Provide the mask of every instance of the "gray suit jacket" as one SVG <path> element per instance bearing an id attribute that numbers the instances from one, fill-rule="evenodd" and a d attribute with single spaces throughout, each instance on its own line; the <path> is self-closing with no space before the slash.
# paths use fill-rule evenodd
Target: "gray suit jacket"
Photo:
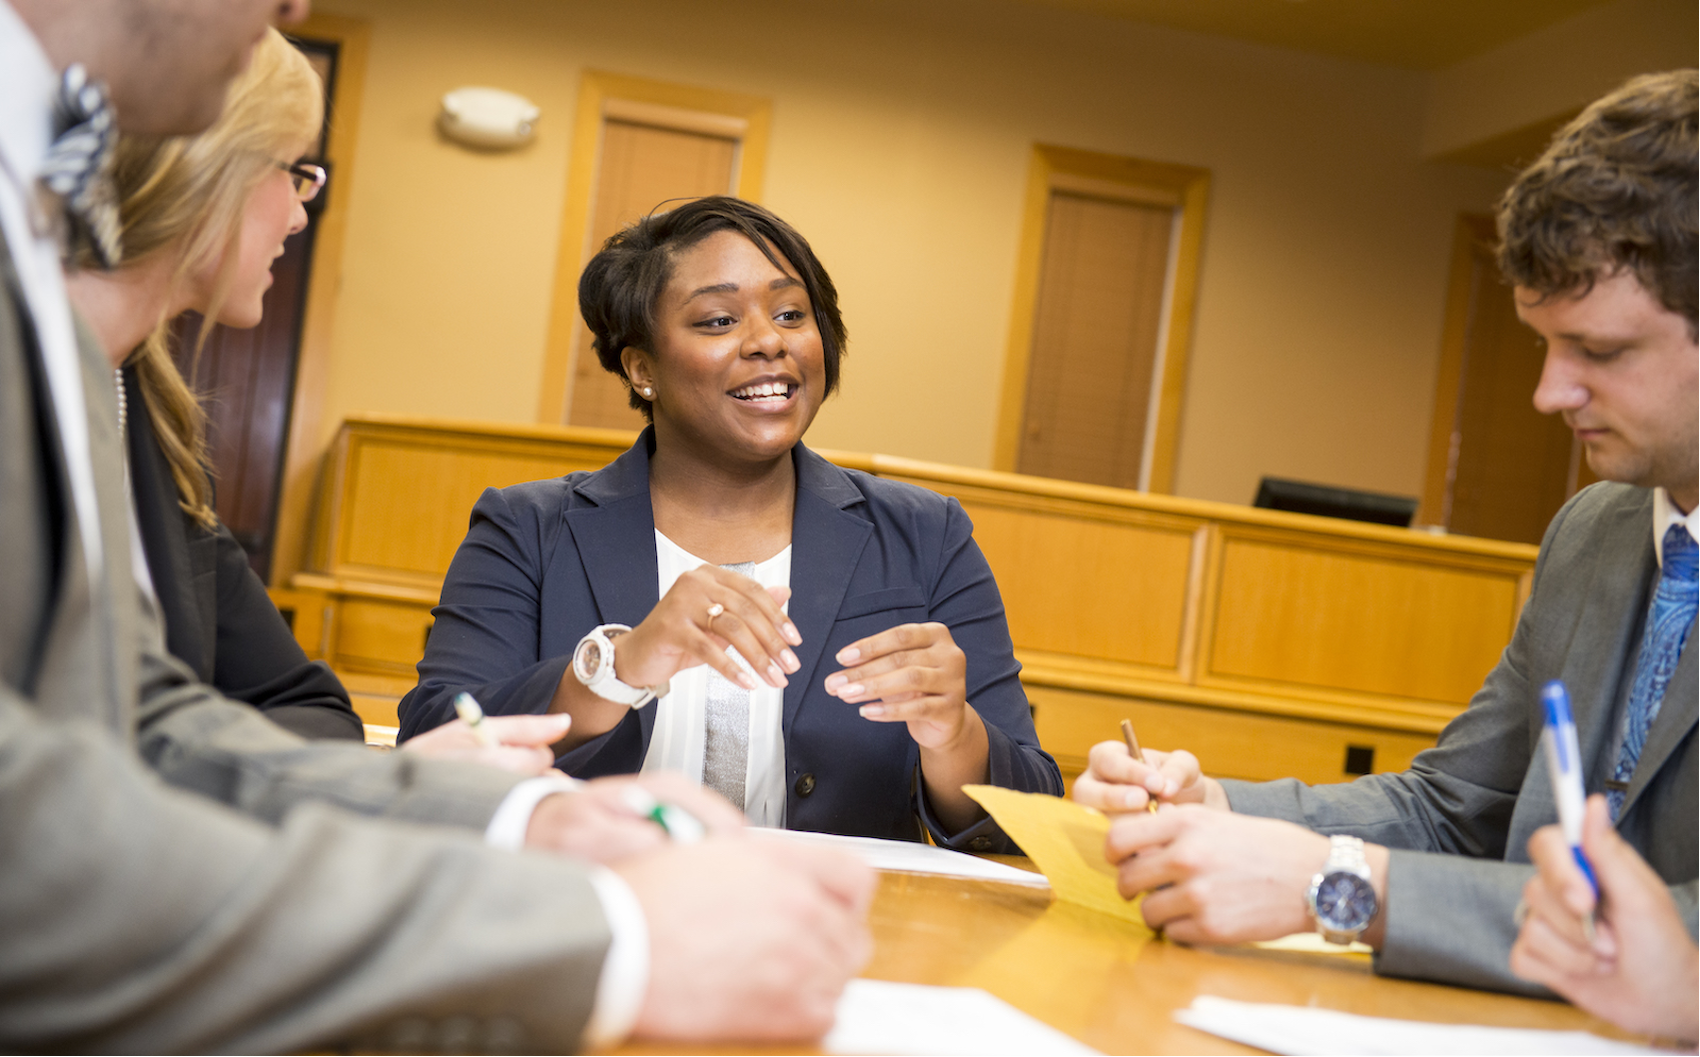
<path id="1" fill-rule="evenodd" d="M 374 753 L 359 746 L 310 744 L 203 686 L 165 651 L 157 620 L 134 581 L 110 368 L 85 338 L 83 366 L 105 562 L 102 576 L 89 578 L 35 336 L 10 256 L 0 241 L 0 938 L 0 1050 L 285 1051 L 342 1042 L 406 1050 L 424 1047 L 564 1050 L 578 1045 L 610 934 L 583 867 L 552 857 L 498 853 L 483 846 L 479 832 L 516 779 L 484 768 Z"/>
<path id="2" fill-rule="evenodd" d="M 1386 939 L 1376 967 L 1384 973 L 1504 990 L 1543 993 L 1509 973 L 1508 956 L 1517 931 L 1512 912 L 1532 871 L 1525 846 L 1534 829 L 1557 821 L 1545 756 L 1538 748 L 1544 721 L 1538 691 L 1551 678 L 1565 679 L 1572 698 L 1589 793 L 1601 792 L 1615 764 L 1618 727 L 1632 679 L 1657 566 L 1651 530 L 1652 494 L 1647 489 L 1602 482 L 1579 493 L 1557 514 L 1544 539 L 1532 591 L 1510 644 L 1470 705 L 1404 773 L 1367 776 L 1347 785 L 1307 787 L 1291 779 L 1268 783 L 1223 782 L 1235 811 L 1287 819 L 1328 834 L 1350 834 L 1394 848 L 1387 877 Z M 1696 740 L 1696 636 L 1691 632 L 1633 776 L 1618 829 L 1670 886 L 1692 936 L 1696 930 L 1697 827 Z"/>

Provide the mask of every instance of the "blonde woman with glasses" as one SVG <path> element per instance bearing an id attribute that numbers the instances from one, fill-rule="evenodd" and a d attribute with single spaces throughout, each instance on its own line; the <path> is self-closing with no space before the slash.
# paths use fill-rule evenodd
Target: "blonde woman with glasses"
<path id="1" fill-rule="evenodd" d="M 248 329 L 260 323 L 273 262 L 284 253 L 284 241 L 308 223 L 304 203 L 317 196 L 327 179 L 323 168 L 300 160 L 318 137 L 323 118 L 322 84 L 303 55 L 273 29 L 256 46 L 248 69 L 231 85 L 221 119 L 197 137 L 122 138 L 115 153 L 113 177 L 120 206 L 123 256 L 115 270 L 100 271 L 89 258 L 71 262 L 70 296 L 113 360 L 135 513 L 153 591 L 160 604 L 169 652 L 228 697 L 252 704 L 281 726 L 306 738 L 363 738 L 363 726 L 338 679 L 325 664 L 308 660 L 247 562 L 246 553 L 214 513 L 212 485 L 207 472 L 206 414 L 171 358 L 172 322 L 187 310 L 203 315 L 202 340 L 213 324 Z M 565 732 L 558 720 L 533 730 L 503 723 L 498 747 L 485 750 L 462 724 L 421 749 L 428 754 L 460 756 L 532 774 L 549 768 L 553 755 L 541 748 Z"/>

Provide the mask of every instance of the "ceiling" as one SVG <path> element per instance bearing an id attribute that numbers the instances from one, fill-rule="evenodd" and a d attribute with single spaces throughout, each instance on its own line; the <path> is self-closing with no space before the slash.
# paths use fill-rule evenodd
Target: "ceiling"
<path id="1" fill-rule="evenodd" d="M 1421 70 L 1440 69 L 1612 0 L 1032 0 L 1040 4 L 1386 65 Z"/>

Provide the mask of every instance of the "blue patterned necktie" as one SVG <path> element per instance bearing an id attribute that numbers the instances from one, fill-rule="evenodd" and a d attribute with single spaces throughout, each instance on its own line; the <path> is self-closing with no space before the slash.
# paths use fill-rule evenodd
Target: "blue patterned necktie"
<path id="1" fill-rule="evenodd" d="M 112 153 L 117 138 L 116 119 L 104 85 L 90 78 L 82 64 L 73 64 L 64 70 L 55 103 L 54 120 L 55 137 L 40 174 L 42 184 L 61 199 L 70 225 L 71 246 L 86 246 L 104 269 L 116 266 L 121 257 L 119 208 L 110 176 Z"/>
<path id="2" fill-rule="evenodd" d="M 1608 782 L 1608 799 L 1613 820 L 1619 817 L 1631 779 L 1690 630 L 1695 621 L 1700 588 L 1697 578 L 1697 544 L 1682 524 L 1673 524 L 1664 536 L 1661 573 L 1651 603 L 1630 694 L 1622 742 L 1612 782 Z"/>

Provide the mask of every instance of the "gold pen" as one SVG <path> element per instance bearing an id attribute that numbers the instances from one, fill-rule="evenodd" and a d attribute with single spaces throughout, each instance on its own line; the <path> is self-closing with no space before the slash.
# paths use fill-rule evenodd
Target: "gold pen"
<path id="1" fill-rule="evenodd" d="M 1125 743 L 1133 759 L 1143 764 L 1144 762 L 1143 755 L 1130 720 L 1125 718 L 1120 721 L 1120 728 Z M 1147 811 L 1154 813 L 1158 810 L 1156 798 L 1147 789 L 1148 797 Z"/>

